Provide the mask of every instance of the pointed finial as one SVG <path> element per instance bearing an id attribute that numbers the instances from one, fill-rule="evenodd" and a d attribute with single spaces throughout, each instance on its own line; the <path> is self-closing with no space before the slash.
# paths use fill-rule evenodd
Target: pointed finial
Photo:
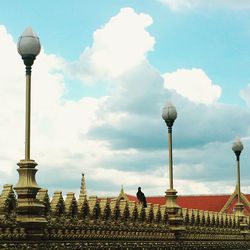
<path id="1" fill-rule="evenodd" d="M 82 173 L 81 184 L 80 191 L 80 195 L 88 196 L 87 195 L 87 193 L 86 186 L 84 173 Z"/>
<path id="2" fill-rule="evenodd" d="M 121 185 L 121 189 L 120 193 L 124 194 L 124 190 L 123 185 Z"/>

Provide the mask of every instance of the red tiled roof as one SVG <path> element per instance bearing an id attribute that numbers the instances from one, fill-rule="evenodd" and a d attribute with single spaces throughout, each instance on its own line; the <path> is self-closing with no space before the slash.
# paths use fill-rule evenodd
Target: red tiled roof
<path id="1" fill-rule="evenodd" d="M 136 196 L 131 196 L 133 195 L 126 194 L 127 198 L 131 201 L 134 201 L 139 202 Z M 149 202 L 148 201 L 148 203 L 149 203 Z"/>
<path id="2" fill-rule="evenodd" d="M 202 210 L 209 211 L 219 212 L 223 207 L 226 203 L 230 196 L 231 195 L 202 195 L 198 196 L 194 195 L 189 195 L 187 196 L 178 196 L 177 201 L 178 205 L 182 207 L 183 208 L 189 208 Z M 146 197 L 147 203 L 157 204 L 164 205 L 166 202 L 166 198 L 163 196 L 157 196 L 153 197 Z M 136 197 L 131 195 L 127 194 L 128 199 L 132 201 L 138 201 Z M 250 194 L 245 196 L 249 199 L 250 198 Z"/>
<path id="3" fill-rule="evenodd" d="M 200 196 L 179 196 L 177 199 L 177 201 L 178 205 L 184 208 L 190 208 L 202 210 L 209 211 L 219 212 L 223 207 L 226 203 L 230 196 L 231 195 L 204 195 Z"/>

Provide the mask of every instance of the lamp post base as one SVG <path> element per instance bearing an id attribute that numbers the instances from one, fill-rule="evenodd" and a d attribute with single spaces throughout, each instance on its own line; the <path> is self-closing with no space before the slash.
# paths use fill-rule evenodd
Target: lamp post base
<path id="1" fill-rule="evenodd" d="M 21 226 L 25 228 L 27 237 L 29 239 L 34 239 L 41 238 L 43 234 L 43 229 L 47 222 L 44 213 L 45 206 L 36 198 L 37 193 L 40 188 L 37 184 L 35 179 L 35 175 L 37 171 L 35 168 L 37 164 L 34 160 L 22 160 L 18 163 L 19 168 L 17 170 L 19 174 L 19 180 L 17 184 L 14 188 L 18 195 L 17 202 L 18 203 L 17 210 L 17 215 L 16 219 L 21 225 Z"/>
<path id="2" fill-rule="evenodd" d="M 170 227 L 171 230 L 175 232 L 184 231 L 185 229 L 185 227 L 183 225 L 183 218 L 181 215 L 181 207 L 176 203 L 177 197 L 177 191 L 174 189 L 168 189 L 166 192 L 166 207 L 168 215 L 168 219 Z"/>
<path id="3" fill-rule="evenodd" d="M 236 203 L 235 208 L 235 215 L 241 217 L 239 216 L 244 216 L 243 212 L 244 206 L 242 203 Z"/>
<path id="4" fill-rule="evenodd" d="M 235 210 L 235 215 L 238 216 L 239 220 L 239 224 L 241 231 L 242 234 L 247 234 L 250 232 L 247 230 L 248 226 L 246 222 L 246 216 L 243 214 L 244 206 L 242 203 L 236 203 Z"/>

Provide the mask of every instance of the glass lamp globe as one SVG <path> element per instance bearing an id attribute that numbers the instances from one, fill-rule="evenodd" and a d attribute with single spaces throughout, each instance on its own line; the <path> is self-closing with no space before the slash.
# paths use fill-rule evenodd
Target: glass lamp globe
<path id="1" fill-rule="evenodd" d="M 243 149 L 244 148 L 242 143 L 240 139 L 238 138 L 233 142 L 232 146 L 232 150 L 236 153 L 237 152 L 241 152 Z"/>
<path id="2" fill-rule="evenodd" d="M 168 125 L 169 122 L 169 124 L 173 124 L 173 123 L 177 117 L 177 112 L 175 106 L 174 106 L 170 103 L 168 103 L 164 106 L 162 114 L 162 117 Z"/>
<path id="3" fill-rule="evenodd" d="M 24 57 L 27 56 L 31 56 L 35 57 L 40 53 L 41 47 L 39 39 L 35 33 L 33 31 L 31 27 L 27 27 L 29 28 L 26 28 L 22 35 L 20 37 L 18 41 L 17 47 L 18 51 L 19 54 Z"/>

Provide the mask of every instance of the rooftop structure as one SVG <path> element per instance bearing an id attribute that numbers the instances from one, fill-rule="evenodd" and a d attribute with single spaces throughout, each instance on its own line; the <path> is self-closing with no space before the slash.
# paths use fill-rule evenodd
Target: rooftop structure
<path id="1" fill-rule="evenodd" d="M 195 209 L 207 211 L 219 212 L 224 213 L 233 214 L 235 210 L 235 206 L 237 202 L 237 195 L 235 190 L 232 195 L 226 194 L 204 195 L 179 195 L 177 199 L 177 203 L 180 207 L 190 209 Z M 245 194 L 241 193 L 241 200 L 244 205 L 243 215 L 249 216 L 250 212 L 250 194 Z M 153 204 L 166 205 L 166 196 L 147 196 L 147 203 Z M 138 202 L 136 196 L 124 193 L 123 197 L 120 192 L 119 197 L 122 197 L 127 201 L 131 201 Z"/>
<path id="2" fill-rule="evenodd" d="M 44 218 L 48 221 L 41 232 L 34 223 L 32 229 L 28 226 L 17 221 L 16 216 L 18 201 L 11 185 L 5 184 L 0 197 L 0 249 L 14 249 L 18 248 L 23 249 L 53 249 L 57 248 L 67 249 L 156 249 L 246 249 L 250 247 L 249 227 L 250 223 L 249 216 L 244 216 L 244 225 L 241 218 L 234 213 L 235 199 L 234 193 L 230 195 L 198 195 L 178 196 L 177 203 L 181 208 L 180 215 L 183 220 L 181 230 L 177 230 L 170 224 L 166 204 L 166 197 L 161 196 L 147 197 L 148 207 L 144 208 L 139 202 L 136 197 L 125 193 L 123 186 L 116 197 L 106 197 L 88 196 L 81 194 L 81 188 L 78 200 L 73 192 L 67 193 L 65 199 L 60 191 L 54 192 L 53 198 L 49 198 L 47 189 L 40 189 L 37 195 L 37 199 L 44 207 Z M 248 214 L 249 208 L 244 202 L 244 209 Z M 250 195 L 241 195 L 248 200 Z M 81 183 L 86 182 L 83 174 Z M 226 212 L 221 211 L 226 207 Z"/>

